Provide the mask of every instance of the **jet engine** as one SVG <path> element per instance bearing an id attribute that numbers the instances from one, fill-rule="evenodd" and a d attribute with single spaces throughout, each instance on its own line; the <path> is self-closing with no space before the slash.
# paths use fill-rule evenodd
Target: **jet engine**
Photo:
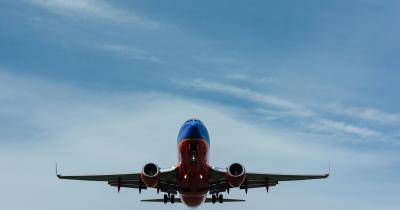
<path id="1" fill-rule="evenodd" d="M 246 177 L 246 173 L 244 168 L 241 164 L 237 163 L 232 163 L 227 169 L 227 180 L 230 186 L 233 187 L 238 187 L 244 182 Z"/>
<path id="2" fill-rule="evenodd" d="M 156 164 L 152 163 L 147 163 L 143 168 L 143 169 L 141 173 L 141 179 L 144 184 L 148 187 L 155 187 L 158 185 L 160 178 L 160 169 Z"/>

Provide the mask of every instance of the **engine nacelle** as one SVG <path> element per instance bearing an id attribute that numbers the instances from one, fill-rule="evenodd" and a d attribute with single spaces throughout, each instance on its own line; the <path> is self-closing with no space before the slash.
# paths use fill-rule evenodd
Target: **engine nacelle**
<path id="1" fill-rule="evenodd" d="M 152 163 L 147 163 L 143 168 L 141 175 L 142 182 L 148 187 L 155 187 L 158 185 L 160 178 L 160 169 L 156 164 Z"/>
<path id="2" fill-rule="evenodd" d="M 244 182 L 246 178 L 246 174 L 245 169 L 241 164 L 237 163 L 232 163 L 227 169 L 227 173 L 226 171 L 227 176 L 227 180 L 230 186 L 233 187 L 239 187 Z"/>

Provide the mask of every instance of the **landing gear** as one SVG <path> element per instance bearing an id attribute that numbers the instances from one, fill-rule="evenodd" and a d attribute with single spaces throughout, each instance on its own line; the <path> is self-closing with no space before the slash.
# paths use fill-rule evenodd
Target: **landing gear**
<path id="1" fill-rule="evenodd" d="M 175 203 L 175 196 L 173 193 L 172 195 L 168 194 L 164 194 L 163 201 L 164 203 L 168 203 L 169 200 L 171 203 L 171 204 Z"/>
<path id="2" fill-rule="evenodd" d="M 213 194 L 211 199 L 213 204 L 217 202 L 216 201 L 217 199 L 215 194 Z"/>
<path id="3" fill-rule="evenodd" d="M 169 199 L 168 200 L 168 195 L 166 194 L 164 194 L 163 202 L 166 203 L 167 203 Z"/>
<path id="4" fill-rule="evenodd" d="M 219 194 L 218 199 L 219 203 L 223 203 L 223 195 L 221 194 Z"/>
<path id="5" fill-rule="evenodd" d="M 213 204 L 217 202 L 217 199 L 219 203 L 223 203 L 223 195 L 221 194 L 213 194 L 211 198 L 211 201 Z"/>

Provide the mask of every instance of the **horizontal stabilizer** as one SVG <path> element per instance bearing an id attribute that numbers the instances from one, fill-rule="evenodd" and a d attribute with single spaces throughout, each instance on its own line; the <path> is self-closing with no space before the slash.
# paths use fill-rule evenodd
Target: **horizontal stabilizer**
<path id="1" fill-rule="evenodd" d="M 164 199 L 145 199 L 140 201 L 144 202 L 159 202 L 164 203 Z M 175 198 L 175 203 L 181 203 L 181 202 L 180 198 Z"/>
<path id="2" fill-rule="evenodd" d="M 246 200 L 238 199 L 225 199 L 224 197 L 223 202 L 243 202 Z M 212 199 L 210 198 L 206 198 L 205 203 L 212 203 Z"/>
<path id="3" fill-rule="evenodd" d="M 145 202 L 159 202 L 163 203 L 164 201 L 164 199 L 145 199 L 140 201 Z M 246 200 L 238 199 L 223 199 L 223 202 L 243 202 Z M 212 203 L 212 199 L 210 198 L 206 198 L 205 203 Z M 175 198 L 175 203 L 182 203 L 181 199 L 179 198 Z"/>

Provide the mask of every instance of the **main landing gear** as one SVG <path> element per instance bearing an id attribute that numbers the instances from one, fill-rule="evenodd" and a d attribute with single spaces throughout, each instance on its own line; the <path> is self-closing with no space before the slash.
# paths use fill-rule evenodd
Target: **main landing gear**
<path id="1" fill-rule="evenodd" d="M 217 199 L 219 203 L 223 203 L 223 195 L 221 194 L 217 195 L 219 194 L 213 194 L 211 200 L 213 204 L 217 202 Z"/>
<path id="2" fill-rule="evenodd" d="M 171 203 L 171 204 L 175 203 L 175 196 L 173 193 L 172 195 L 168 194 L 164 194 L 164 198 L 163 199 L 164 203 L 168 203 L 169 200 Z"/>

